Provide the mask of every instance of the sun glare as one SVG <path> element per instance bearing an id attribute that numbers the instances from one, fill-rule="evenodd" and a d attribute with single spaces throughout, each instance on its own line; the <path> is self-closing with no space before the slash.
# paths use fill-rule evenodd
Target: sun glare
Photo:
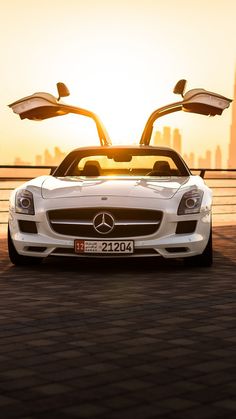
<path id="1" fill-rule="evenodd" d="M 98 143 L 93 130 L 91 136 L 87 131 L 88 122 L 83 118 L 85 127 L 75 117 L 72 124 L 69 118 L 63 117 L 40 123 L 18 120 L 16 116 L 10 114 L 7 104 L 38 91 L 56 94 L 56 83 L 60 81 L 67 84 L 72 95 L 63 102 L 94 111 L 101 118 L 114 144 L 133 144 L 139 141 L 146 121 L 150 114 L 160 106 L 179 99 L 172 94 L 173 87 L 179 78 L 186 78 L 189 82 L 188 89 L 202 87 L 231 97 L 233 78 L 233 62 L 235 58 L 234 26 L 235 6 L 233 1 L 229 8 L 219 1 L 214 3 L 214 18 L 212 22 L 212 7 L 211 2 L 181 0 L 177 8 L 173 1 L 126 1 L 90 0 L 86 2 L 78 0 L 58 1 L 56 9 L 54 3 L 43 0 L 37 4 L 29 0 L 22 0 L 22 2 L 5 2 L 1 11 L 3 35 L 0 39 L 0 44 L 4 57 L 2 69 L 3 90 L 1 94 L 2 104 L 0 111 L 1 122 L 0 133 L 2 140 L 2 162 L 11 162 L 16 155 L 22 156 L 25 161 L 32 161 L 32 154 L 41 153 L 46 147 L 51 148 L 58 146 L 64 151 L 79 145 Z M 230 120 L 230 111 L 221 118 L 223 128 L 214 132 L 210 131 L 212 124 L 208 124 L 204 133 L 208 131 L 208 143 L 227 145 Z M 195 148 L 195 118 L 188 139 L 184 129 L 183 133 L 184 148 Z M 178 124 L 173 124 L 163 117 L 163 124 L 176 128 L 183 128 Z M 196 22 L 202 22 L 200 35 L 196 37 Z M 60 36 L 56 38 L 53 34 L 57 33 L 60 27 Z M 203 126 L 204 118 L 199 122 Z M 224 28 L 222 33 L 218 27 Z"/>

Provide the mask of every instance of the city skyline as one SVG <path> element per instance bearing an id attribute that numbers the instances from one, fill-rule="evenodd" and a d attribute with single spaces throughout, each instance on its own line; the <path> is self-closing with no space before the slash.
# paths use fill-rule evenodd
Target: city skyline
<path id="1" fill-rule="evenodd" d="M 182 153 L 182 137 L 179 129 L 175 127 L 172 131 L 170 126 L 163 127 L 162 133 L 160 130 L 155 131 L 153 141 L 153 145 L 158 146 L 171 147 L 181 155 L 190 168 L 213 168 L 222 169 L 222 152 L 221 148 L 218 144 L 215 150 L 206 150 L 205 154 L 204 156 L 197 154 L 192 151 L 188 154 L 186 153 Z"/>
<path id="2" fill-rule="evenodd" d="M 236 71 L 235 69 L 234 89 L 234 99 L 232 105 L 232 116 L 230 130 L 230 139 L 228 157 L 228 168 L 236 168 Z"/>
<path id="3" fill-rule="evenodd" d="M 177 100 L 172 90 L 177 81 L 184 78 L 188 81 L 187 89 L 204 88 L 230 98 L 233 94 L 234 70 L 236 55 L 236 28 L 235 23 L 236 3 L 231 0 L 220 1 L 184 0 L 175 1 L 131 0 L 108 1 L 58 0 L 56 8 L 54 2 L 25 0 L 20 2 L 9 0 L 1 5 L 1 33 L 0 42 L 3 59 L 1 69 L 2 88 L 0 102 L 0 164 L 10 164 L 16 155 L 28 162 L 47 148 L 51 153 L 54 145 L 67 152 L 76 147 L 95 144 L 96 139 L 89 129 L 85 132 L 84 123 L 80 127 L 78 117 L 72 122 L 71 114 L 39 123 L 33 121 L 21 120 L 11 112 L 7 105 L 34 92 L 46 92 L 56 95 L 56 83 L 60 81 L 67 84 L 72 95 L 64 102 L 96 112 L 104 123 L 114 144 L 127 144 L 138 143 L 149 115 L 159 107 Z M 184 140 L 184 152 L 205 152 L 206 147 L 214 150 L 219 143 L 225 164 L 228 149 L 231 109 L 227 109 L 220 117 L 211 118 L 183 113 L 168 115 L 157 124 L 179 128 Z M 63 35 L 58 43 L 52 33 L 58 33 L 58 28 L 63 28 Z M 201 32 L 198 28 L 201 21 Z"/>
<path id="4" fill-rule="evenodd" d="M 220 146 L 218 145 L 215 150 L 206 150 L 205 155 L 198 155 L 194 152 L 186 153 L 182 153 L 182 138 L 179 128 L 174 128 L 173 130 L 168 126 L 163 127 L 163 131 L 157 130 L 154 132 L 152 144 L 156 146 L 171 147 L 181 155 L 182 155 L 184 159 L 190 168 L 213 168 L 222 169 L 222 151 Z M 45 149 L 42 154 L 35 155 L 34 162 L 28 162 L 23 160 L 22 161 L 20 157 L 16 157 L 13 164 L 16 165 L 24 165 L 47 166 L 57 166 L 63 159 L 67 153 L 61 150 L 59 147 L 55 146 L 52 152 L 47 149 Z"/>

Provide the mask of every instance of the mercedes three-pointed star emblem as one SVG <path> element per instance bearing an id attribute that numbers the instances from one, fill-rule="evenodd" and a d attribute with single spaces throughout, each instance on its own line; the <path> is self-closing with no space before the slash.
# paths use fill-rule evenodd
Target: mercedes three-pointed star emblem
<path id="1" fill-rule="evenodd" d="M 99 233 L 102 234 L 107 234 L 111 232 L 114 228 L 115 224 L 115 221 L 112 215 L 106 212 L 100 212 L 94 217 L 93 222 L 94 229 Z"/>

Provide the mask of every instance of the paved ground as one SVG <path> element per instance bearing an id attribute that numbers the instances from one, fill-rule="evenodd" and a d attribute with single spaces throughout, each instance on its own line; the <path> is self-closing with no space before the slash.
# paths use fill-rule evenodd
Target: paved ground
<path id="1" fill-rule="evenodd" d="M 215 263 L 211 269 L 185 269 L 181 262 L 165 263 L 158 259 L 154 263 L 144 260 L 113 264 L 105 261 L 88 263 L 73 260 L 51 259 L 38 268 L 14 268 L 8 260 L 5 240 L 1 239 L 0 276 L 0 413 L 1 419 L 14 418 L 64 418 L 141 419 L 153 418 L 178 419 L 236 418 L 236 227 L 216 227 L 214 231 Z"/>

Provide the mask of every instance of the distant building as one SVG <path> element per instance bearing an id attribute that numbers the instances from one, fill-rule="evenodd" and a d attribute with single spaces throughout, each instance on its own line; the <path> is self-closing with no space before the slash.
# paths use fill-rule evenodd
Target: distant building
<path id="1" fill-rule="evenodd" d="M 198 160 L 198 168 L 205 168 L 206 167 L 205 164 L 205 158 L 201 157 L 199 157 Z"/>
<path id="2" fill-rule="evenodd" d="M 236 169 L 236 71 L 235 73 L 234 93 L 234 100 L 232 104 L 232 119 L 230 135 L 229 153 L 228 162 L 228 168 L 231 169 Z"/>
<path id="3" fill-rule="evenodd" d="M 189 168 L 195 168 L 195 156 L 193 152 L 192 151 L 189 155 L 185 153 L 183 156 L 184 161 L 185 161 Z"/>
<path id="4" fill-rule="evenodd" d="M 49 166 L 55 166 L 59 165 L 66 155 L 66 153 L 62 152 L 59 147 L 54 147 L 54 155 L 51 154 L 48 149 L 45 149 L 42 156 L 39 154 L 35 156 L 35 165 L 38 166 L 44 165 Z"/>
<path id="5" fill-rule="evenodd" d="M 215 152 L 215 168 L 220 169 L 222 168 L 222 154 L 221 149 L 218 145 Z"/>
<path id="6" fill-rule="evenodd" d="M 62 152 L 59 147 L 55 147 L 54 150 L 54 154 L 53 163 L 54 165 L 58 165 L 64 158 L 65 157 L 65 153 Z"/>
<path id="7" fill-rule="evenodd" d="M 188 163 L 188 164 L 190 168 L 194 168 L 195 166 L 195 156 L 193 152 L 191 152 L 189 156 Z"/>
<path id="8" fill-rule="evenodd" d="M 18 165 L 22 165 L 27 166 L 32 165 L 30 164 L 32 163 L 28 162 L 21 160 L 21 159 L 20 157 L 16 157 L 13 164 L 17 166 Z"/>
<path id="9" fill-rule="evenodd" d="M 173 146 L 174 150 L 178 152 L 180 155 L 182 151 L 182 149 L 181 151 L 182 147 L 182 143 L 181 145 L 182 141 L 181 134 L 180 135 L 179 129 L 175 128 L 177 129 L 174 129 L 173 134 Z"/>
<path id="10" fill-rule="evenodd" d="M 42 160 L 42 156 L 40 155 L 36 155 L 35 158 L 35 164 L 36 166 L 40 166 L 43 165 Z"/>
<path id="11" fill-rule="evenodd" d="M 209 150 L 206 151 L 205 163 L 205 167 L 207 168 L 211 168 L 211 151 Z"/>
<path id="12" fill-rule="evenodd" d="M 212 154 L 210 150 L 207 150 L 205 156 L 205 157 L 200 156 L 198 159 L 198 167 L 201 168 L 211 168 L 211 154 Z"/>
<path id="13" fill-rule="evenodd" d="M 182 150 L 182 140 L 180 132 L 178 128 L 173 129 L 173 141 L 171 141 L 172 131 L 171 133 L 171 128 L 168 126 L 164 127 L 163 128 L 163 132 L 157 131 L 155 131 L 153 139 L 153 142 L 155 146 L 166 147 L 173 147 L 177 152 L 181 154 Z"/>
<path id="14" fill-rule="evenodd" d="M 156 131 L 154 135 L 154 146 L 161 146 L 162 140 L 162 135 L 160 131 Z"/>
<path id="15" fill-rule="evenodd" d="M 47 165 L 51 165 L 53 164 L 52 157 L 49 151 L 47 150 L 49 149 L 45 149 L 44 154 L 44 164 Z"/>
<path id="16" fill-rule="evenodd" d="M 165 127 L 163 127 L 163 145 L 167 147 L 170 147 L 171 145 L 171 128 L 167 126 Z"/>

